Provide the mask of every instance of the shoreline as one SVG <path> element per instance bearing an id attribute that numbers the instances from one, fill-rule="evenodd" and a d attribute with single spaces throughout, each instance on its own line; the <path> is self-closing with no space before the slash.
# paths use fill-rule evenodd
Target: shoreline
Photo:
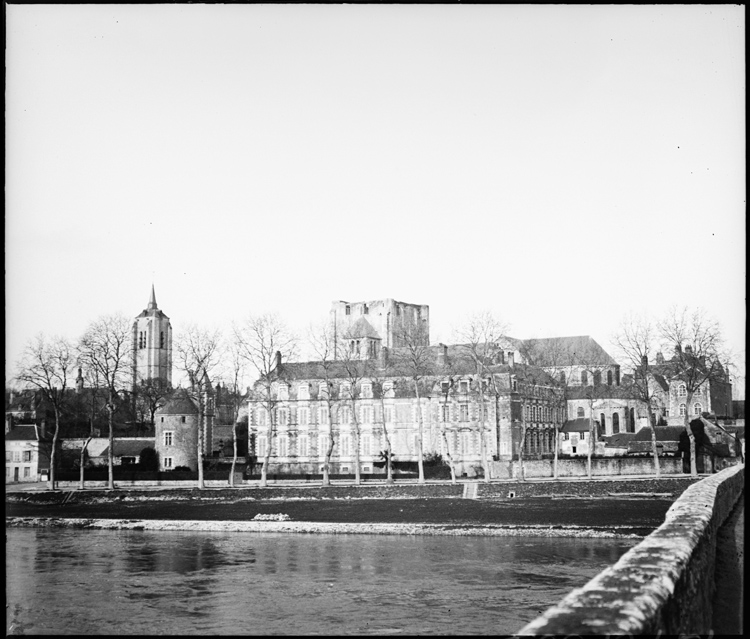
<path id="1" fill-rule="evenodd" d="M 6 517 L 6 527 L 36 527 L 108 530 L 124 530 L 220 532 L 280 533 L 301 534 L 346 534 L 452 536 L 507 536 L 601 538 L 643 539 L 645 535 L 628 532 L 634 528 L 630 526 L 596 528 L 573 525 L 485 525 L 435 524 L 413 523 L 406 524 L 394 523 L 348 523 L 293 521 L 222 521 L 180 520 L 110 519 L 41 517 Z"/>

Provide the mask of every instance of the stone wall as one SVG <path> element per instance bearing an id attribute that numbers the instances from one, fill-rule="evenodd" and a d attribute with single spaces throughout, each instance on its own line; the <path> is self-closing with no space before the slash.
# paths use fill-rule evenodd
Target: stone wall
<path id="1" fill-rule="evenodd" d="M 627 475 L 654 475 L 653 457 L 649 457 L 601 458 L 592 458 L 592 475 L 597 477 Z M 587 477 L 587 460 L 585 456 L 577 459 L 558 459 L 558 478 Z M 550 478 L 554 476 L 554 460 L 524 460 L 525 478 Z M 492 463 L 492 479 L 512 479 L 518 476 L 518 462 L 501 461 Z M 662 474 L 683 474 L 682 459 L 669 457 L 659 457 L 660 470 Z"/>
<path id="2" fill-rule="evenodd" d="M 715 587 L 714 581 L 717 533 L 744 491 L 744 466 L 734 466 L 690 486 L 667 512 L 665 521 L 658 529 L 629 551 L 614 565 L 601 573 L 582 588 L 574 590 L 558 604 L 519 631 L 518 635 L 573 635 L 712 634 L 712 603 Z"/>

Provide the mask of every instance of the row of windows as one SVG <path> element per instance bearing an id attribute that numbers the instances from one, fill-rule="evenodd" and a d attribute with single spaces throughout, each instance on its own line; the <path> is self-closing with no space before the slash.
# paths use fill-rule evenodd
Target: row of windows
<path id="1" fill-rule="evenodd" d="M 695 403 L 693 406 L 693 415 L 699 416 L 703 413 L 703 408 L 701 403 Z M 683 403 L 679 405 L 679 416 L 685 416 L 687 411 L 687 406 Z"/>
<path id="2" fill-rule="evenodd" d="M 524 415 L 525 421 L 538 422 L 559 422 L 559 409 L 543 405 L 528 405 L 528 404 L 524 406 Z"/>
<path id="3" fill-rule="evenodd" d="M 295 454 L 302 457 L 313 456 L 324 458 L 330 445 L 330 439 L 328 435 L 320 435 L 317 440 L 317 450 L 313 452 L 311 439 L 304 435 L 299 436 L 296 440 L 296 452 L 293 451 L 290 438 L 280 434 L 275 440 L 271 453 L 281 457 Z M 449 453 L 454 454 L 480 454 L 480 437 L 478 432 L 463 432 L 457 433 L 449 433 L 446 437 L 449 443 Z M 346 457 L 354 454 L 355 438 L 349 435 L 342 435 L 334 440 L 333 454 L 339 456 Z M 379 453 L 380 438 L 364 434 L 360 438 L 360 454 L 367 456 Z M 418 451 L 418 434 L 413 434 L 403 443 L 413 455 Z M 257 453 L 258 457 L 264 457 L 267 451 L 267 438 L 262 436 L 258 438 Z"/>
<path id="4" fill-rule="evenodd" d="M 431 417 L 436 421 L 447 422 L 454 421 L 467 422 L 471 421 L 470 406 L 467 402 L 458 404 L 458 413 L 456 414 L 455 404 L 448 404 L 442 403 L 438 406 L 434 404 L 429 405 L 425 404 L 421 406 L 421 416 L 423 421 L 429 421 Z M 364 424 L 379 423 L 381 419 L 387 423 L 394 423 L 394 406 L 385 406 L 381 417 L 380 406 L 357 406 L 357 421 Z M 313 419 L 317 417 L 317 423 L 325 425 L 329 424 L 329 409 L 325 405 L 316 410 L 305 407 L 296 408 L 297 425 L 308 425 L 314 423 Z M 398 422 L 409 421 L 418 422 L 420 415 L 416 406 L 402 406 L 397 407 Z M 334 420 L 341 424 L 348 424 L 353 423 L 353 412 L 350 406 L 339 406 L 334 413 Z M 253 411 L 253 423 L 260 428 L 268 425 L 266 408 L 259 408 Z M 284 426 L 290 424 L 290 410 L 284 407 L 276 408 L 277 425 Z M 492 406 L 488 403 L 485 408 L 485 416 L 489 417 L 492 413 Z M 478 405 L 473 418 L 480 419 Z"/>
<path id="5" fill-rule="evenodd" d="M 32 462 L 32 451 L 28 450 L 26 451 L 22 451 L 16 450 L 11 452 L 11 451 L 6 450 L 5 457 L 6 461 L 21 462 Z"/>
<path id="6" fill-rule="evenodd" d="M 606 377 L 608 386 L 612 386 L 615 382 L 619 387 L 620 383 L 620 377 L 619 370 L 615 369 L 614 377 L 612 371 L 608 369 Z M 589 375 L 588 371 L 580 371 L 578 378 L 582 386 L 588 386 L 589 380 Z M 593 371 L 593 384 L 598 387 L 602 382 L 602 375 L 601 371 Z M 566 384 L 566 375 L 564 371 L 561 371 L 558 376 L 561 383 Z M 571 382 L 575 381 L 576 376 L 572 373 L 571 378 Z"/>
<path id="7" fill-rule="evenodd" d="M 23 472 L 22 476 L 25 478 L 30 478 L 31 474 L 31 468 L 29 467 L 23 467 Z M 6 467 L 6 477 L 10 477 L 11 475 L 11 467 L 7 466 Z"/>

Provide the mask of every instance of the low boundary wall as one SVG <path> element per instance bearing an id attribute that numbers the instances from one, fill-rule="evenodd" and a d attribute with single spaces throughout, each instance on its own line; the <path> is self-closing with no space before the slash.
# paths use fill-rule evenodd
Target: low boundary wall
<path id="1" fill-rule="evenodd" d="M 709 634 L 712 630 L 712 604 L 715 588 L 715 564 L 717 532 L 732 511 L 744 489 L 744 465 L 732 467 L 690 486 L 671 506 L 662 525 L 627 553 L 614 565 L 598 575 L 582 588 L 574 590 L 558 604 L 517 632 L 522 635 L 695 634 Z"/>
<path id="2" fill-rule="evenodd" d="M 600 477 L 607 476 L 654 474 L 653 457 L 638 457 L 624 458 L 606 457 L 604 458 L 592 458 L 592 476 Z M 587 477 L 587 457 L 581 457 L 573 459 L 558 459 L 558 478 L 577 477 Z M 524 470 L 526 478 L 552 478 L 554 474 L 554 460 L 524 460 Z M 499 479 L 510 479 L 517 478 L 519 471 L 519 465 L 517 461 L 492 462 L 492 477 Z M 682 459 L 673 457 L 660 457 L 659 461 L 661 474 L 679 474 L 683 472 Z"/>

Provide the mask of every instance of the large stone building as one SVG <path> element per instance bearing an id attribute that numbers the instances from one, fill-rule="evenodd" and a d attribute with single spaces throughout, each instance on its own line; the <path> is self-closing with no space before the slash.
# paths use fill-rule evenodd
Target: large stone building
<path id="1" fill-rule="evenodd" d="M 335 332 L 334 340 L 339 351 L 343 348 L 364 358 L 377 357 L 381 347 L 396 348 L 405 346 L 407 339 L 429 346 L 429 306 L 405 303 L 389 299 L 360 302 L 333 301 L 330 313 Z M 343 353 L 336 354 L 343 358 Z"/>

